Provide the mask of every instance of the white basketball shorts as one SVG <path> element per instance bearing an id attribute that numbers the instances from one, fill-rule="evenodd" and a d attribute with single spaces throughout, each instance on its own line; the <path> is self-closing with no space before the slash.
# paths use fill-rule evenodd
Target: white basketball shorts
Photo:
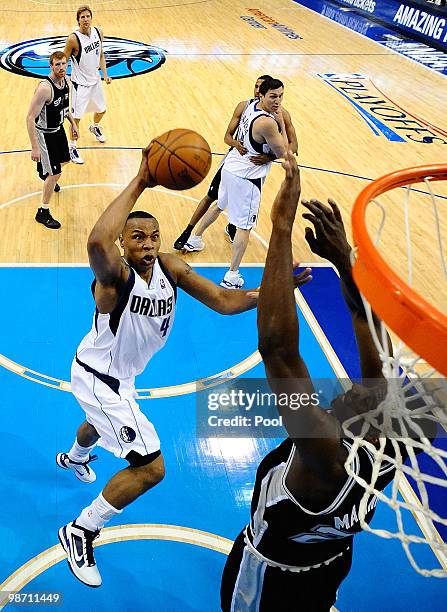
<path id="1" fill-rule="evenodd" d="M 250 229 L 255 226 L 257 222 L 261 198 L 262 188 L 265 177 L 253 179 L 242 178 L 231 173 L 223 167 L 222 172 L 218 195 L 218 208 L 222 210 L 227 209 L 228 220 L 232 224 L 241 229 Z"/>
<path id="2" fill-rule="evenodd" d="M 81 119 L 84 114 L 88 112 L 95 112 L 100 113 L 105 112 L 106 107 L 102 84 L 99 79 L 96 84 L 92 86 L 86 86 L 72 83 L 71 94 L 71 105 L 73 118 Z"/>
<path id="3" fill-rule="evenodd" d="M 125 458 L 131 450 L 143 456 L 153 453 L 160 449 L 160 441 L 153 425 L 141 411 L 135 399 L 136 391 L 132 382 L 120 381 L 118 392 L 113 391 L 110 386 L 93 374 L 87 371 L 74 360 L 72 365 L 71 376 L 71 386 L 73 394 L 85 412 L 87 422 L 94 426 L 100 437 L 98 444 L 118 457 Z"/>

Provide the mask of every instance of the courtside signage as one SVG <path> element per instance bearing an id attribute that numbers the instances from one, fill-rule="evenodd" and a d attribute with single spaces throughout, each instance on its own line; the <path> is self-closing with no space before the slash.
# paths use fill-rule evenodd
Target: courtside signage
<path id="1" fill-rule="evenodd" d="M 239 17 L 250 25 L 261 29 L 265 29 L 267 28 L 260 23 L 262 21 L 288 38 L 294 40 L 302 39 L 302 37 L 291 28 L 279 22 L 275 19 L 256 8 L 248 8 L 246 11 L 258 19 L 251 18 L 246 15 L 242 15 Z"/>
<path id="2" fill-rule="evenodd" d="M 432 38 L 433 40 L 447 42 L 446 20 L 438 15 L 432 14 L 428 12 L 420 10 L 412 6 L 401 4 L 393 18 L 393 22 L 405 27 L 414 32 Z"/>
<path id="3" fill-rule="evenodd" d="M 424 39 L 427 43 L 435 41 L 444 47 L 447 40 L 447 21 L 446 17 L 434 9 L 432 11 L 430 6 L 424 7 L 425 11 L 412 5 L 404 3 L 399 3 L 394 0 L 382 0 L 380 3 L 373 0 L 337 0 L 343 6 L 347 6 L 367 16 L 372 15 L 386 24 L 392 27 L 396 27 L 405 32 L 416 34 Z"/>
<path id="4" fill-rule="evenodd" d="M 108 76 L 117 79 L 136 76 L 152 71 L 161 67 L 165 61 L 165 54 L 163 50 L 155 46 L 140 42 L 116 37 L 104 37 L 104 50 L 107 66 Z M 48 57 L 55 51 L 63 50 L 65 46 L 66 36 L 54 36 L 24 41 L 8 47 L 0 52 L 0 66 L 6 70 L 22 76 L 41 78 L 47 75 L 49 71 Z M 70 74 L 70 64 L 66 73 Z"/>
<path id="5" fill-rule="evenodd" d="M 340 94 L 348 101 L 376 136 L 385 136 L 389 141 L 398 142 L 415 142 L 423 144 L 447 144 L 447 131 L 431 124 L 427 121 L 408 112 L 394 102 L 375 86 L 368 76 L 356 73 L 341 74 L 333 73 L 320 73 L 315 75 Z"/>

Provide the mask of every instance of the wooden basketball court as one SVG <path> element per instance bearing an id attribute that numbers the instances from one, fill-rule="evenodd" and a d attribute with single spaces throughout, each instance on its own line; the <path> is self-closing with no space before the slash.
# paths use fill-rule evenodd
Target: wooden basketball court
<path id="1" fill-rule="evenodd" d="M 333 198 L 338 201 L 349 229 L 352 201 L 367 181 L 397 168 L 438 162 L 445 158 L 445 138 L 437 133 L 439 139 L 430 144 L 411 141 L 392 142 L 382 135 L 376 136 L 344 97 L 316 75 L 332 73 L 340 75 L 362 73 L 386 96 L 405 111 L 407 122 L 412 114 L 439 128 L 445 128 L 446 87 L 445 78 L 288 0 L 260 1 L 258 8 L 264 19 L 249 11 L 245 2 L 225 0 L 213 1 L 128 0 L 93 3 L 93 23 L 101 27 L 106 35 L 148 43 L 165 50 L 166 62 L 157 70 L 130 78 L 117 79 L 105 87 L 108 109 L 102 125 L 107 137 L 106 145 L 99 145 L 88 130 L 88 118 L 82 120 L 80 145 L 85 161 L 83 167 L 70 164 L 64 168 L 60 194 L 55 196 L 50 208 L 62 223 L 61 231 L 52 232 L 34 223 L 41 185 L 27 151 L 29 144 L 24 117 L 38 80 L 0 71 L 0 102 L 4 110 L 0 164 L 3 178 L 0 216 L 3 228 L 15 228 L 6 232 L 0 247 L 0 262 L 86 262 L 86 236 L 99 214 L 136 169 L 139 159 L 138 147 L 143 147 L 152 137 L 174 127 L 188 127 L 203 134 L 215 155 L 209 179 L 226 149 L 222 138 L 235 105 L 251 95 L 256 76 L 267 72 L 285 82 L 284 106 L 289 110 L 297 130 L 304 197 Z M 7 0 L 3 1 L 2 42 L 6 47 L 25 39 L 66 35 L 76 27 L 75 14 L 78 3 L 53 0 Z M 164 250 L 172 250 L 172 243 L 190 217 L 196 202 L 183 196 L 200 199 L 208 189 L 207 181 L 186 193 L 151 192 L 144 195 L 142 203 L 160 219 Z M 282 170 L 274 166 L 266 182 L 257 234 L 264 240 L 252 239 L 244 262 L 263 262 L 270 230 L 269 209 L 281 179 Z M 206 251 L 188 256 L 189 261 L 226 262 L 231 248 L 223 239 L 223 217 L 205 235 Z M 297 225 L 294 254 L 304 262 L 316 260 L 302 240 L 302 220 Z M 269 16 L 303 38 L 292 40 L 267 23 Z M 431 241 L 417 243 L 427 260 L 431 257 Z M 240 16 L 251 17 L 266 28 L 255 28 Z M 415 212 L 416 227 L 424 222 L 424 215 Z M 409 132 L 412 137 L 422 140 L 423 132 Z M 7 202 L 23 197 L 16 203 L 6 206 Z M 388 256 L 395 257 L 394 247 Z"/>

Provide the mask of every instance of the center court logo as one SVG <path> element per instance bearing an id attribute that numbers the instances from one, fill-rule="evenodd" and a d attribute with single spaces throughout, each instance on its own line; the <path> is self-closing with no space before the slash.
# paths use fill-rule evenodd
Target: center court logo
<path id="1" fill-rule="evenodd" d="M 415 142 L 425 144 L 447 144 L 447 131 L 437 127 L 425 120 L 410 113 L 402 108 L 383 93 L 371 80 L 368 76 L 356 73 L 342 74 L 327 73 L 316 75 L 344 97 L 352 105 L 376 136 L 384 135 L 389 141 L 400 142 Z"/>
<path id="2" fill-rule="evenodd" d="M 140 42 L 121 38 L 104 37 L 104 51 L 106 59 L 108 75 L 115 79 L 131 77 L 152 71 L 160 67 L 165 61 L 165 54 L 162 49 L 157 47 Z M 0 66 L 6 70 L 27 77 L 41 78 L 47 75 L 49 71 L 48 59 L 52 52 L 65 49 L 66 36 L 55 36 L 25 41 L 9 47 L 1 51 L 0 58 Z M 70 74 L 70 66 L 67 73 Z"/>

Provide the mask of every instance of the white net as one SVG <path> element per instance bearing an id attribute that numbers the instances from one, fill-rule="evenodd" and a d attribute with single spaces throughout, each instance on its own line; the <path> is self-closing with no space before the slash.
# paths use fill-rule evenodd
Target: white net
<path id="1" fill-rule="evenodd" d="M 354 440 L 345 468 L 348 472 L 365 490 L 360 506 L 360 523 L 362 528 L 384 538 L 393 538 L 400 541 L 411 564 L 416 571 L 425 576 L 447 577 L 447 481 L 447 381 L 388 330 L 383 322 L 375 327 L 371 305 L 363 298 L 372 337 L 381 357 L 384 375 L 387 381 L 386 396 L 374 410 L 348 419 L 343 426 L 346 435 Z M 404 200 L 399 198 L 399 210 L 391 199 L 388 207 L 374 199 L 369 203 L 376 206 L 375 228 L 370 233 L 378 250 L 383 249 L 388 263 L 393 242 L 402 246 L 397 264 L 392 266 L 409 285 L 414 288 L 417 274 L 423 278 L 429 269 L 436 285 L 432 294 L 438 301 L 437 306 L 443 308 L 447 297 L 447 269 L 444 240 L 447 235 L 444 214 L 447 207 L 444 197 L 434 194 L 429 178 L 425 178 L 427 205 L 431 212 L 431 224 L 425 209 L 421 224 L 415 224 L 410 217 L 410 196 L 415 195 L 411 186 L 406 187 Z M 394 510 L 395 530 L 374 528 L 365 520 L 373 495 Z M 359 477 L 353 470 L 354 458 L 360 447 L 365 447 L 374 459 L 370 483 Z M 396 469 L 393 481 L 383 492 L 377 485 L 380 474 L 391 466 Z M 390 214 L 402 214 L 399 230 L 403 232 L 403 238 L 396 237 L 396 223 L 391 223 L 391 237 L 387 238 L 385 229 Z M 420 250 L 422 233 L 429 231 L 429 253 L 421 253 L 426 264 L 417 261 Z M 373 444 L 370 440 L 371 430 L 379 432 L 379 443 Z M 392 351 L 388 339 L 387 330 L 392 338 Z M 422 548 L 416 544 L 432 550 L 421 552 Z"/>

